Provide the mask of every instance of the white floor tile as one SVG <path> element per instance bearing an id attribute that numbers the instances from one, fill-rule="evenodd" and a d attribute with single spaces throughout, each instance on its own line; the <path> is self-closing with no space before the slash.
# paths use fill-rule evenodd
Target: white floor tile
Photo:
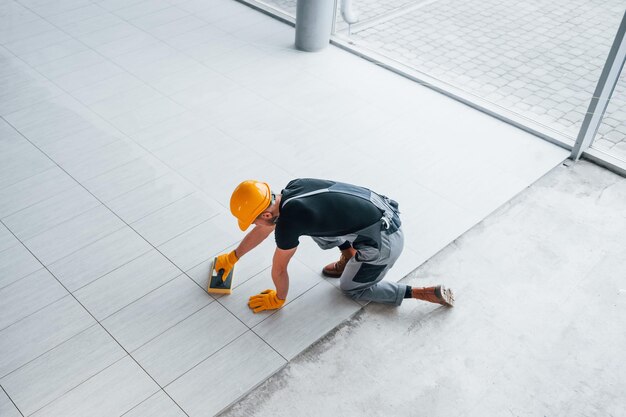
<path id="1" fill-rule="evenodd" d="M 102 323 L 105 327 L 127 351 L 131 352 L 153 339 L 214 300 L 186 276 L 182 275 L 169 282 L 107 318 Z"/>
<path id="2" fill-rule="evenodd" d="M 285 360 L 253 333 L 249 332 L 206 360 L 165 388 L 166 392 L 190 415 L 195 416 L 205 415 L 210 416 L 216 414 L 277 371 L 285 364 Z"/>
<path id="3" fill-rule="evenodd" d="M 189 112 L 184 112 L 180 114 L 161 122 L 156 123 L 152 126 L 131 134 L 133 140 L 149 151 L 153 151 L 173 143 L 189 135 L 207 127 L 209 123 L 200 115 Z"/>
<path id="4" fill-rule="evenodd" d="M 198 5 L 198 2 L 188 2 L 181 5 L 180 7 L 195 11 L 195 15 L 200 17 L 207 22 L 212 23 L 236 16 L 247 11 L 249 9 L 244 5 L 239 3 L 227 2 L 222 2 L 210 3 L 202 6 Z"/>
<path id="5" fill-rule="evenodd" d="M 218 72 L 227 76 L 230 72 L 249 65 L 253 66 L 257 65 L 259 61 L 269 56 L 269 52 L 262 48 L 247 44 L 241 47 L 203 61 L 202 62 L 210 68 Z"/>
<path id="6" fill-rule="evenodd" d="M 67 12 L 89 5 L 91 1 L 85 0 L 69 0 L 62 2 L 49 2 L 37 3 L 31 4 L 32 9 L 37 13 L 45 18 L 53 16 Z"/>
<path id="7" fill-rule="evenodd" d="M 154 44 L 148 45 L 140 49 L 112 57 L 110 60 L 119 65 L 128 71 L 133 73 L 137 70 L 150 65 L 153 62 L 167 58 L 177 53 L 177 50 L 163 42 L 159 42 Z"/>
<path id="8" fill-rule="evenodd" d="M 152 247 L 134 231 L 128 227 L 124 227 L 96 241 L 49 265 L 49 269 L 70 291 L 74 291 L 84 286 L 149 251 Z"/>
<path id="9" fill-rule="evenodd" d="M 71 39 L 68 35 L 57 29 L 53 29 L 34 35 L 20 38 L 21 39 L 8 42 L 4 46 L 12 52 L 17 55 L 27 54 L 57 43 Z"/>
<path id="10" fill-rule="evenodd" d="M 105 124 L 100 117 L 96 115 L 74 99 L 67 96 L 60 96 L 33 105 L 29 107 L 10 114 L 5 118 L 28 139 L 36 145 L 41 146 L 63 139 L 68 135 L 87 129 L 111 130 L 110 126 Z"/>
<path id="11" fill-rule="evenodd" d="M 178 405 L 163 391 L 160 391 L 134 408 L 124 415 L 126 417 L 140 417 L 144 416 L 159 417 L 185 417 L 186 415 Z"/>
<path id="12" fill-rule="evenodd" d="M 299 239 L 300 241 L 298 248 L 293 258 L 301 262 L 311 270 L 316 273 L 321 277 L 323 276 L 321 272 L 323 267 L 332 262 L 336 262 L 339 258 L 340 254 L 339 250 L 335 248 L 326 250 L 322 250 L 310 237 L 304 236 Z"/>
<path id="13" fill-rule="evenodd" d="M 152 82 L 152 86 L 157 90 L 167 95 L 172 95 L 183 90 L 185 90 L 213 78 L 218 78 L 219 76 L 214 72 L 202 65 L 199 64 L 190 68 L 170 75 Z"/>
<path id="14" fill-rule="evenodd" d="M 95 103 L 132 89 L 139 87 L 146 85 L 145 84 L 133 76 L 127 73 L 122 73 L 120 74 L 103 80 L 72 92 L 72 96 L 81 102 L 89 106 Z"/>
<path id="15" fill-rule="evenodd" d="M 104 62 L 77 70 L 67 74 L 52 78 L 53 82 L 64 90 L 69 92 L 86 87 L 92 84 L 123 73 L 123 69 L 116 65 L 105 60 Z"/>
<path id="16" fill-rule="evenodd" d="M 69 294 L 54 277 L 46 269 L 41 269 L 1 289 L 0 290 L 0 329 L 4 329 L 35 312 Z"/>
<path id="17" fill-rule="evenodd" d="M 8 249 L 19 244 L 19 242 L 9 230 L 2 224 L 0 224 L 0 253 L 7 249 Z"/>
<path id="18" fill-rule="evenodd" d="M 225 207 L 229 207 L 229 202 L 232 192 L 241 181 L 248 179 L 262 180 L 268 183 L 272 189 L 278 191 L 282 189 L 292 178 L 288 173 L 252 150 L 237 144 L 233 141 L 228 148 L 220 150 L 220 159 L 212 156 L 199 160 L 180 170 L 183 175 L 196 186 L 216 200 Z M 224 172 L 235 172 L 238 174 L 224 178 Z M 234 151 L 233 158 L 227 157 Z"/>
<path id="19" fill-rule="evenodd" d="M 40 145 L 42 150 L 51 158 L 56 162 L 60 163 L 77 159 L 94 152 L 101 148 L 123 139 L 123 134 L 110 130 L 102 130 L 94 128 L 88 128 L 77 132 L 68 134 L 62 139 L 49 143 Z"/>
<path id="20" fill-rule="evenodd" d="M 398 282 L 420 266 L 420 265 L 428 260 L 428 258 L 424 258 L 420 259 L 418 255 L 410 247 L 405 247 L 400 257 L 384 279 L 394 282 Z"/>
<path id="21" fill-rule="evenodd" d="M 338 325 L 350 317 L 362 307 L 344 295 L 333 286 L 323 281 L 303 295 L 287 305 L 254 328 L 254 332 L 267 342 L 283 356 L 290 360 Z"/>
<path id="22" fill-rule="evenodd" d="M 90 179 L 126 164 L 134 160 L 147 155 L 145 151 L 132 142 L 126 139 L 122 139 L 96 149 L 98 151 L 69 153 L 61 157 L 59 154 L 56 161 L 74 178 L 81 182 Z"/>
<path id="23" fill-rule="evenodd" d="M 68 190 L 19 211 L 10 216 L 4 218 L 3 222 L 19 239 L 23 241 L 35 236 L 63 222 L 71 219 L 83 213 L 100 205 L 100 203 L 88 192 L 82 186 L 74 186 Z"/>
<path id="24" fill-rule="evenodd" d="M 108 202 L 108 207 L 126 222 L 131 223 L 135 222 L 173 203 L 186 197 L 195 192 L 194 187 L 179 176 L 173 173 L 165 175 L 116 198 Z"/>
<path id="25" fill-rule="evenodd" d="M 0 104 L 0 115 L 6 115 L 17 110 L 25 108 L 31 105 L 63 94 L 62 90 L 52 83 L 47 81 L 34 81 L 36 82 L 25 83 L 9 87 L 7 90 L 2 92 L 2 101 Z"/>
<path id="26" fill-rule="evenodd" d="M 218 151 L 227 147 L 232 143 L 232 139 L 227 137 L 224 133 L 212 127 L 208 127 L 193 133 L 171 144 L 156 150 L 152 153 L 169 166 L 175 169 L 183 167 L 197 160 L 210 155 L 217 159 Z"/>
<path id="27" fill-rule="evenodd" d="M 129 20 L 135 19 L 167 8 L 170 6 L 170 3 L 165 0 L 155 0 L 153 1 L 144 1 L 138 2 L 127 7 L 115 9 L 114 13 L 124 19 Z"/>
<path id="28" fill-rule="evenodd" d="M 125 356 L 123 349 L 98 325 L 94 325 L 51 350 L 1 380 L 2 385 L 11 396 L 24 415 L 29 415 L 48 404 L 112 364 Z"/>
<path id="29" fill-rule="evenodd" d="M 0 377 L 3 377 L 91 326 L 96 323 L 82 306 L 69 295 L 60 300 L 14 324 L 0 332 Z"/>
<path id="30" fill-rule="evenodd" d="M 272 259 L 276 248 L 273 236 L 272 234 L 265 241 L 251 251 L 246 254 L 237 262 L 234 272 L 233 289 L 243 284 L 272 265 Z M 213 264 L 214 258 L 221 253 L 216 253 L 212 255 L 207 253 L 208 258 L 204 261 L 185 272 L 190 277 L 203 288 L 208 288 L 208 278 Z M 224 250 L 223 253 L 227 253 L 237 248 L 237 244 Z"/>
<path id="31" fill-rule="evenodd" d="M 136 36 L 144 34 L 141 30 L 128 23 L 124 22 L 98 30 L 77 36 L 77 39 L 94 49 L 99 50 L 99 46 L 131 36 Z"/>
<path id="32" fill-rule="evenodd" d="M 46 20 L 47 20 L 57 26 L 64 28 L 68 25 L 78 22 L 99 17 L 108 13 L 106 11 L 94 4 L 86 4 L 86 5 L 56 14 L 46 16 Z"/>
<path id="33" fill-rule="evenodd" d="M 46 416 L 61 416 L 76 417 L 88 415 L 95 417 L 104 417 L 114 415 L 121 415 L 157 392 L 159 388 L 149 376 L 131 359 L 127 356 L 104 370 L 37 412 L 33 416 L 41 417 Z"/>
<path id="34" fill-rule="evenodd" d="M 12 18 L 4 21 L 5 25 L 0 30 L 0 39 L 3 44 L 13 42 L 56 29 L 53 25 L 36 15 L 28 13 L 19 13 L 21 14 L 12 15 Z M 14 1 L 7 4 L 17 4 Z M 23 12 L 28 12 L 25 8 Z"/>
<path id="35" fill-rule="evenodd" d="M 24 146 L 29 142 L 20 135 L 18 131 L 17 131 L 3 120 L 0 120 L 0 152 L 8 152 L 12 151 L 16 147 Z"/>
<path id="36" fill-rule="evenodd" d="M 249 297 L 256 295 L 265 290 L 275 288 L 271 276 L 271 267 L 256 275 L 239 286 L 232 294 L 220 298 L 219 302 L 240 320 L 249 327 L 253 327 L 277 312 L 273 310 L 258 313 L 254 313 L 248 306 Z M 323 279 L 296 260 L 290 262 L 288 270 L 290 278 L 289 292 L 285 306 L 296 300 L 303 294 L 321 282 Z"/>
<path id="37" fill-rule="evenodd" d="M 96 241 L 101 238 L 121 229 L 125 226 L 123 222 L 102 205 L 85 213 L 44 232 L 24 242 L 27 247 L 36 255 L 41 262 L 48 265 Z"/>
<path id="38" fill-rule="evenodd" d="M 131 112 L 110 119 L 110 122 L 126 134 L 132 134 L 138 131 L 149 127 L 158 121 L 162 121 L 175 116 L 185 111 L 185 109 L 168 98 L 162 98 L 135 109 Z"/>
<path id="39" fill-rule="evenodd" d="M 161 386 L 165 386 L 206 359 L 248 330 L 248 328 L 239 321 L 223 307 L 217 303 L 212 303 L 179 323 L 145 345 L 133 352 L 133 356 L 140 364 Z M 201 333 L 197 329 L 202 329 Z"/>
<path id="40" fill-rule="evenodd" d="M 223 82 L 219 78 L 211 80 L 211 84 L 216 81 L 217 85 L 198 85 L 186 90 L 181 91 L 173 95 L 172 99 L 189 110 L 194 110 L 206 115 L 209 120 L 215 121 L 232 114 L 233 107 L 235 103 L 239 103 L 239 107 L 252 107 L 259 106 L 267 102 L 255 93 L 243 88 L 236 88 L 234 82 L 228 80 Z"/>
<path id="41" fill-rule="evenodd" d="M 431 257 L 453 240 L 481 220 L 478 216 L 443 199 L 434 197 L 429 201 L 424 201 L 421 210 L 417 211 L 414 216 L 403 216 L 403 228 L 405 232 L 405 245 L 414 251 L 417 255 L 418 259 L 423 260 Z M 428 235 L 428 239 L 420 238 Z"/>
<path id="42" fill-rule="evenodd" d="M 38 174 L 16 183 L 12 186 L 0 189 L 0 218 L 6 217 L 16 212 L 67 190 L 76 185 L 76 181 L 60 169 L 55 166 Z"/>
<path id="43" fill-rule="evenodd" d="M 193 15 L 189 15 L 168 23 L 151 28 L 146 30 L 154 36 L 165 41 L 172 37 L 183 34 L 189 31 L 206 26 L 207 23 L 203 20 Z"/>
<path id="44" fill-rule="evenodd" d="M 180 275 L 180 270 L 177 268 L 162 255 L 155 250 L 150 251 L 136 258 L 76 291 L 74 295 L 96 319 L 101 321 L 135 301 Z"/>
<path id="45" fill-rule="evenodd" d="M 11 246 L 0 251 L 0 289 L 42 268 L 41 264 L 18 240 L 13 240 Z"/>
<path id="46" fill-rule="evenodd" d="M 155 246 L 159 246 L 171 239 L 184 233 L 215 216 L 220 212 L 221 208 L 218 204 L 205 197 L 199 193 L 195 193 L 176 201 L 153 213 L 131 224 L 134 229 Z"/>
<path id="47" fill-rule="evenodd" d="M 100 64 L 106 61 L 106 58 L 104 58 L 99 54 L 90 49 L 87 49 L 65 57 L 57 59 L 47 63 L 36 66 L 36 70 L 46 77 L 52 79 L 54 79 L 84 68 Z"/>
<path id="48" fill-rule="evenodd" d="M 160 246 L 159 250 L 175 264 L 183 270 L 187 270 L 225 250 L 243 238 L 243 234 L 240 233 L 232 216 L 229 213 L 216 216 Z"/>
<path id="49" fill-rule="evenodd" d="M 162 162 L 150 155 L 137 159 L 88 180 L 84 181 L 85 187 L 98 198 L 106 203 L 117 197 L 129 192 L 158 178 L 170 172 L 169 168 L 165 166 Z"/>
<path id="50" fill-rule="evenodd" d="M 151 28 L 166 24 L 189 15 L 189 13 L 177 7 L 168 7 L 152 13 L 146 14 L 136 18 L 131 19 L 130 23 L 142 29 L 147 30 L 151 29 Z"/>
<path id="51" fill-rule="evenodd" d="M 154 89 L 145 85 L 140 86 L 130 89 L 89 105 L 91 110 L 105 118 L 109 119 L 132 111 L 136 108 L 154 101 L 165 97 Z"/>
<path id="52" fill-rule="evenodd" d="M 197 61 L 181 53 L 177 53 L 168 57 L 139 68 L 133 70 L 132 73 L 143 81 L 151 85 L 153 83 L 157 82 L 161 79 L 169 76 L 172 74 L 201 65 Z"/>
<path id="53" fill-rule="evenodd" d="M 99 6 L 105 9 L 110 11 L 114 11 L 120 9 L 129 7 L 136 4 L 141 3 L 146 0 L 99 0 L 98 2 Z"/>
<path id="54" fill-rule="evenodd" d="M 99 45 L 92 47 L 98 52 L 107 57 L 112 58 L 128 52 L 140 50 L 145 47 L 149 47 L 162 41 L 145 32 L 141 31 L 136 31 L 138 32 L 126 33 L 122 38 L 111 40 Z"/>
<path id="55" fill-rule="evenodd" d="M 266 28 L 276 22 L 273 18 L 265 15 L 259 16 L 258 12 L 251 8 L 243 9 L 235 15 L 231 16 L 212 22 L 212 26 L 216 27 L 228 33 L 235 33 L 247 27 L 255 24 L 266 23 Z"/>
<path id="56" fill-rule="evenodd" d="M 123 23 L 123 20 L 114 14 L 103 11 L 103 13 L 97 16 L 82 20 L 69 23 L 64 23 L 62 27 L 64 31 L 73 36 L 78 38 L 82 35 L 100 30 Z"/>
<path id="57" fill-rule="evenodd" d="M 14 405 L 10 398 L 7 396 L 3 390 L 0 390 L 0 412 L 3 417 L 22 417 L 22 415 Z"/>
<path id="58" fill-rule="evenodd" d="M 166 42 L 170 45 L 182 51 L 186 51 L 186 53 L 194 46 L 202 44 L 211 44 L 215 40 L 220 38 L 227 37 L 227 34 L 223 31 L 214 27 L 215 26 L 206 25 L 167 39 Z"/>
<path id="59" fill-rule="evenodd" d="M 7 152 L 0 156 L 0 189 L 6 187 L 13 185 L 18 182 L 52 168 L 54 164 L 47 156 L 33 146 L 30 146 L 16 152 Z"/>

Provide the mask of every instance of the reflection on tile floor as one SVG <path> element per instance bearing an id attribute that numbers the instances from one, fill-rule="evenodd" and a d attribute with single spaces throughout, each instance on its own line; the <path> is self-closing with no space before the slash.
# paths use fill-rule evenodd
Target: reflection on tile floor
<path id="1" fill-rule="evenodd" d="M 333 47 L 312 55 L 293 50 L 293 29 L 232 0 L 199 1 L 195 0 L 6 0 L 0 7 L 0 414 L 49 416 L 120 415 L 213 415 L 228 406 L 362 307 L 341 294 L 335 281 L 321 277 L 320 267 L 336 257 L 304 241 L 291 266 L 293 283 L 288 305 L 278 312 L 253 315 L 245 304 L 248 296 L 272 285 L 269 270 L 273 248 L 271 241 L 239 261 L 233 296 L 210 297 L 204 290 L 210 261 L 216 254 L 233 248 L 243 236 L 227 209 L 230 191 L 245 178 L 266 179 L 277 191 L 293 177 L 312 176 L 355 182 L 399 199 L 406 225 L 406 251 L 388 279 L 398 280 L 566 157 L 566 152 Z"/>

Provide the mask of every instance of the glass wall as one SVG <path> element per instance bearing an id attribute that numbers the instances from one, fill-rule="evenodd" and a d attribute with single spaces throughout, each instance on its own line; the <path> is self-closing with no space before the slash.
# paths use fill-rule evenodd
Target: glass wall
<path id="1" fill-rule="evenodd" d="M 352 8 L 360 20 L 351 26 L 349 35 L 347 25 L 337 25 L 337 36 L 349 38 L 351 42 L 418 71 L 520 116 L 524 119 L 561 133 L 572 140 L 576 138 L 614 37 L 624 12 L 624 0 L 576 0 L 536 1 L 486 0 L 478 2 L 463 0 L 410 1 L 404 0 L 353 0 Z M 623 90 L 615 93 L 615 100 L 626 97 Z"/>
<path id="2" fill-rule="evenodd" d="M 388 64 L 419 78 L 423 75 L 440 83 L 439 88 L 450 91 L 517 122 L 571 145 L 576 139 L 625 10 L 624 0 L 532 0 L 521 2 L 513 0 L 486 0 L 478 2 L 463 0 L 338 0 L 334 38 L 347 42 L 363 54 L 386 60 Z M 623 160 L 626 156 L 626 74 L 622 74 L 595 141 L 594 148 Z M 245 0 L 264 4 L 295 18 L 297 0 Z M 353 21 L 347 22 L 344 17 L 352 17 Z"/>

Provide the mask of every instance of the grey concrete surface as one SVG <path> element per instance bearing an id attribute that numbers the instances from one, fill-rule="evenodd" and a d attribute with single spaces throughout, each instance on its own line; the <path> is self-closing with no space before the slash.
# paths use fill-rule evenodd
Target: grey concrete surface
<path id="1" fill-rule="evenodd" d="M 623 0 L 560 0 L 549 2 L 534 0 L 523 2 L 508 0 L 489 0 L 478 2 L 458 0 L 352 0 L 353 8 L 361 21 L 352 26 L 350 40 L 357 45 L 367 48 L 516 113 L 528 119 L 573 138 L 577 136 L 625 8 Z M 623 72 L 593 147 L 626 161 L 626 73 Z M 261 0 L 292 15 L 297 0 Z M 338 15 L 337 34 L 348 38 L 348 29 Z"/>
<path id="2" fill-rule="evenodd" d="M 399 309 L 369 304 L 361 314 L 312 347 L 223 415 L 230 416 L 432 416 L 626 416 L 626 394 L 622 388 L 626 377 L 626 256 L 626 180 L 583 160 L 570 168 L 561 165 L 450 245 L 404 280 L 415 287 L 444 282 L 457 291 L 457 306 L 451 309 L 409 299 Z"/>

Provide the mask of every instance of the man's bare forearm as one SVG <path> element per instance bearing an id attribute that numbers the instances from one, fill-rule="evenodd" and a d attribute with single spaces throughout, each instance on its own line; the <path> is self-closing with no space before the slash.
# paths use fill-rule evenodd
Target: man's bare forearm
<path id="1" fill-rule="evenodd" d="M 245 254 L 257 246 L 267 238 L 271 234 L 275 227 L 255 226 L 243 239 L 235 250 L 237 258 L 241 258 Z"/>
<path id="2" fill-rule="evenodd" d="M 283 269 L 279 270 L 275 268 L 272 268 L 272 279 L 276 288 L 276 293 L 278 298 L 283 300 L 287 298 L 289 287 L 289 276 L 287 270 Z"/>

